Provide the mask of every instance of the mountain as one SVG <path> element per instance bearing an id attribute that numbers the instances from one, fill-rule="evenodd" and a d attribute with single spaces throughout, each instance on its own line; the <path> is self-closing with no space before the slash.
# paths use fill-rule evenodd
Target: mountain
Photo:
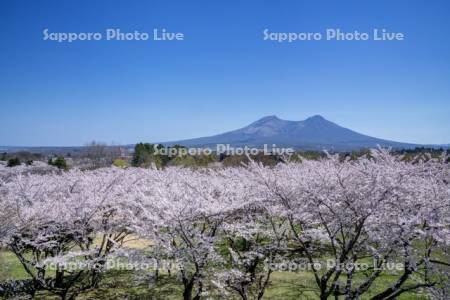
<path id="1" fill-rule="evenodd" d="M 160 143 L 167 146 L 179 144 L 189 147 L 208 147 L 215 149 L 218 144 L 228 144 L 234 147 L 246 147 L 263 148 L 266 144 L 270 149 L 274 143 L 278 147 L 299 149 L 304 150 L 326 150 L 344 151 L 355 150 L 363 148 L 373 148 L 379 145 L 385 147 L 391 147 L 395 149 L 403 149 L 419 147 L 439 148 L 450 149 L 450 144 L 444 145 L 423 145 L 399 142 L 381 139 L 364 135 L 338 125 L 326 119 L 319 115 L 315 115 L 302 121 L 293 121 L 283 120 L 275 116 L 267 116 L 240 129 L 212 136 L 176 141 Z M 84 147 L 80 146 L 68 147 L 24 147 L 0 146 L 0 153 L 7 152 L 27 151 L 37 153 L 47 153 L 62 155 L 69 153 L 76 153 L 82 151 Z M 134 148 L 134 144 L 121 146 L 130 150 Z"/>
<path id="2" fill-rule="evenodd" d="M 412 148 L 425 145 L 412 144 L 386 140 L 368 136 L 340 126 L 326 119 L 319 115 L 315 115 L 302 121 L 294 121 L 282 120 L 275 116 L 268 116 L 256 121 L 245 127 L 232 131 L 212 136 L 162 143 L 166 145 L 180 144 L 189 147 L 214 147 L 218 144 L 229 144 L 235 147 L 241 147 L 246 146 L 251 147 L 262 148 L 266 143 L 270 148 L 274 143 L 278 147 L 291 147 L 296 149 L 313 150 L 321 150 L 326 149 L 340 151 L 354 150 L 379 146 L 397 148 Z"/>

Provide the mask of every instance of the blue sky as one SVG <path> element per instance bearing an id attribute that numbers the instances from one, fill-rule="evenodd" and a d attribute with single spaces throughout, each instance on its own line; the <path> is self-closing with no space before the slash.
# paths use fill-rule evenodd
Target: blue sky
<path id="1" fill-rule="evenodd" d="M 356 131 L 381 138 L 418 143 L 450 143 L 450 1 L 273 1 L 256 0 L 234 1 L 59 1 L 39 1 L 5 0 L 0 2 L 0 108 L 0 145 L 35 146 L 39 145 L 56 146 L 82 145 L 92 140 L 125 144 L 143 141 L 166 141 L 210 135 L 238 128 L 267 115 L 276 115 L 282 119 L 301 120 L 316 114 Z M 371 32 L 374 27 L 406 34 L 406 40 L 391 42 L 361 41 L 304 41 L 289 44 L 263 40 L 263 31 L 266 27 L 273 32 L 322 32 L 328 28 L 339 28 L 345 31 Z M 42 32 L 46 27 L 51 32 L 103 32 L 107 28 L 119 28 L 122 32 L 133 31 L 151 32 L 156 28 L 185 33 L 185 40 L 176 42 L 140 41 L 98 41 L 63 43 L 44 41 Z"/>

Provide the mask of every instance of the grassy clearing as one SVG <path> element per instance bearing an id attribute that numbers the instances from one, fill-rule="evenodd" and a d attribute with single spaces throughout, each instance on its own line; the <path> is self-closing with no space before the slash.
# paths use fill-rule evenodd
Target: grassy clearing
<path id="1" fill-rule="evenodd" d="M 150 286 L 144 282 L 137 280 L 140 274 L 129 271 L 108 271 L 99 288 L 81 295 L 78 299 L 84 300 L 97 299 L 166 299 L 181 299 L 182 291 L 182 285 L 173 277 L 169 277 L 163 273 L 157 285 Z M 267 290 L 264 299 L 284 299 L 288 300 L 301 299 L 317 299 L 317 295 L 314 290 L 315 284 L 312 273 L 303 271 L 301 272 L 286 272 L 274 272 L 272 276 L 270 285 Z M 0 254 L 0 280 L 17 279 L 24 279 L 28 278 L 16 257 L 10 252 L 2 251 Z M 386 275 L 376 281 L 370 293 L 360 299 L 369 299 L 375 292 L 380 291 L 393 282 L 394 278 Z M 414 293 L 409 293 L 398 297 L 399 300 L 426 299 L 425 297 Z M 42 292 L 37 299 L 59 299 Z M 142 246 L 143 241 L 137 241 L 135 246 Z M 229 296 L 225 299 L 231 299 Z"/>

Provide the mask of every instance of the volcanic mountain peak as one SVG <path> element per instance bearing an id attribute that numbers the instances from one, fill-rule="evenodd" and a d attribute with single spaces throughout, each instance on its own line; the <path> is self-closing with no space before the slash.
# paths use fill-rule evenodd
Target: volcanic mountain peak
<path id="1" fill-rule="evenodd" d="M 178 143 L 190 147 L 194 146 L 199 147 L 208 146 L 216 144 L 228 144 L 236 146 L 262 147 L 266 144 L 275 144 L 278 146 L 291 147 L 299 149 L 318 150 L 328 149 L 341 150 L 353 150 L 381 146 L 397 148 L 410 148 L 418 145 L 397 142 L 371 137 L 340 126 L 326 119 L 320 115 L 314 115 L 302 121 L 293 121 L 283 120 L 274 115 L 270 115 L 262 118 L 240 129 L 212 136 L 168 143 L 164 143 L 167 145 Z"/>

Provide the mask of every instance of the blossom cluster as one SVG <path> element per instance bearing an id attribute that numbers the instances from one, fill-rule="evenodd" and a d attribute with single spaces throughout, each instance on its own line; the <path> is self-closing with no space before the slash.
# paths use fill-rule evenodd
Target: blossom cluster
<path id="1" fill-rule="evenodd" d="M 367 156 L 353 160 L 342 160 L 338 155 L 319 160 L 302 159 L 269 167 L 252 162 L 243 167 L 190 169 L 186 168 L 147 169 L 137 168 L 119 169 L 114 167 L 88 171 L 71 170 L 66 172 L 42 174 L 21 173 L 0 177 L 0 245 L 17 255 L 37 290 L 45 290 L 65 298 L 97 287 L 101 279 L 100 273 L 107 271 L 107 262 L 118 254 L 129 252 L 129 241 L 139 240 L 143 248 L 140 255 L 159 261 L 174 261 L 177 266 L 176 273 L 184 288 L 183 299 L 213 298 L 217 295 L 234 295 L 247 300 L 250 296 L 261 300 L 275 270 L 266 266 L 288 260 L 301 260 L 307 263 L 316 284 L 311 287 L 321 299 L 344 296 L 348 299 L 357 299 L 371 290 L 386 270 L 383 266 L 392 261 L 401 267 L 385 290 L 377 290 L 373 299 L 389 299 L 410 291 L 423 290 L 437 298 L 447 296 L 450 240 L 450 176 L 446 157 L 408 162 L 379 148 Z M 65 270 L 64 266 L 75 260 L 96 267 L 80 270 Z M 352 267 L 340 268 L 339 266 L 354 266 L 369 258 L 373 266 L 362 270 Z M 325 257 L 334 261 L 326 270 L 313 267 Z M 49 260 L 58 271 L 51 274 L 47 268 Z M 0 296 L 9 290 L 0 283 Z"/>

